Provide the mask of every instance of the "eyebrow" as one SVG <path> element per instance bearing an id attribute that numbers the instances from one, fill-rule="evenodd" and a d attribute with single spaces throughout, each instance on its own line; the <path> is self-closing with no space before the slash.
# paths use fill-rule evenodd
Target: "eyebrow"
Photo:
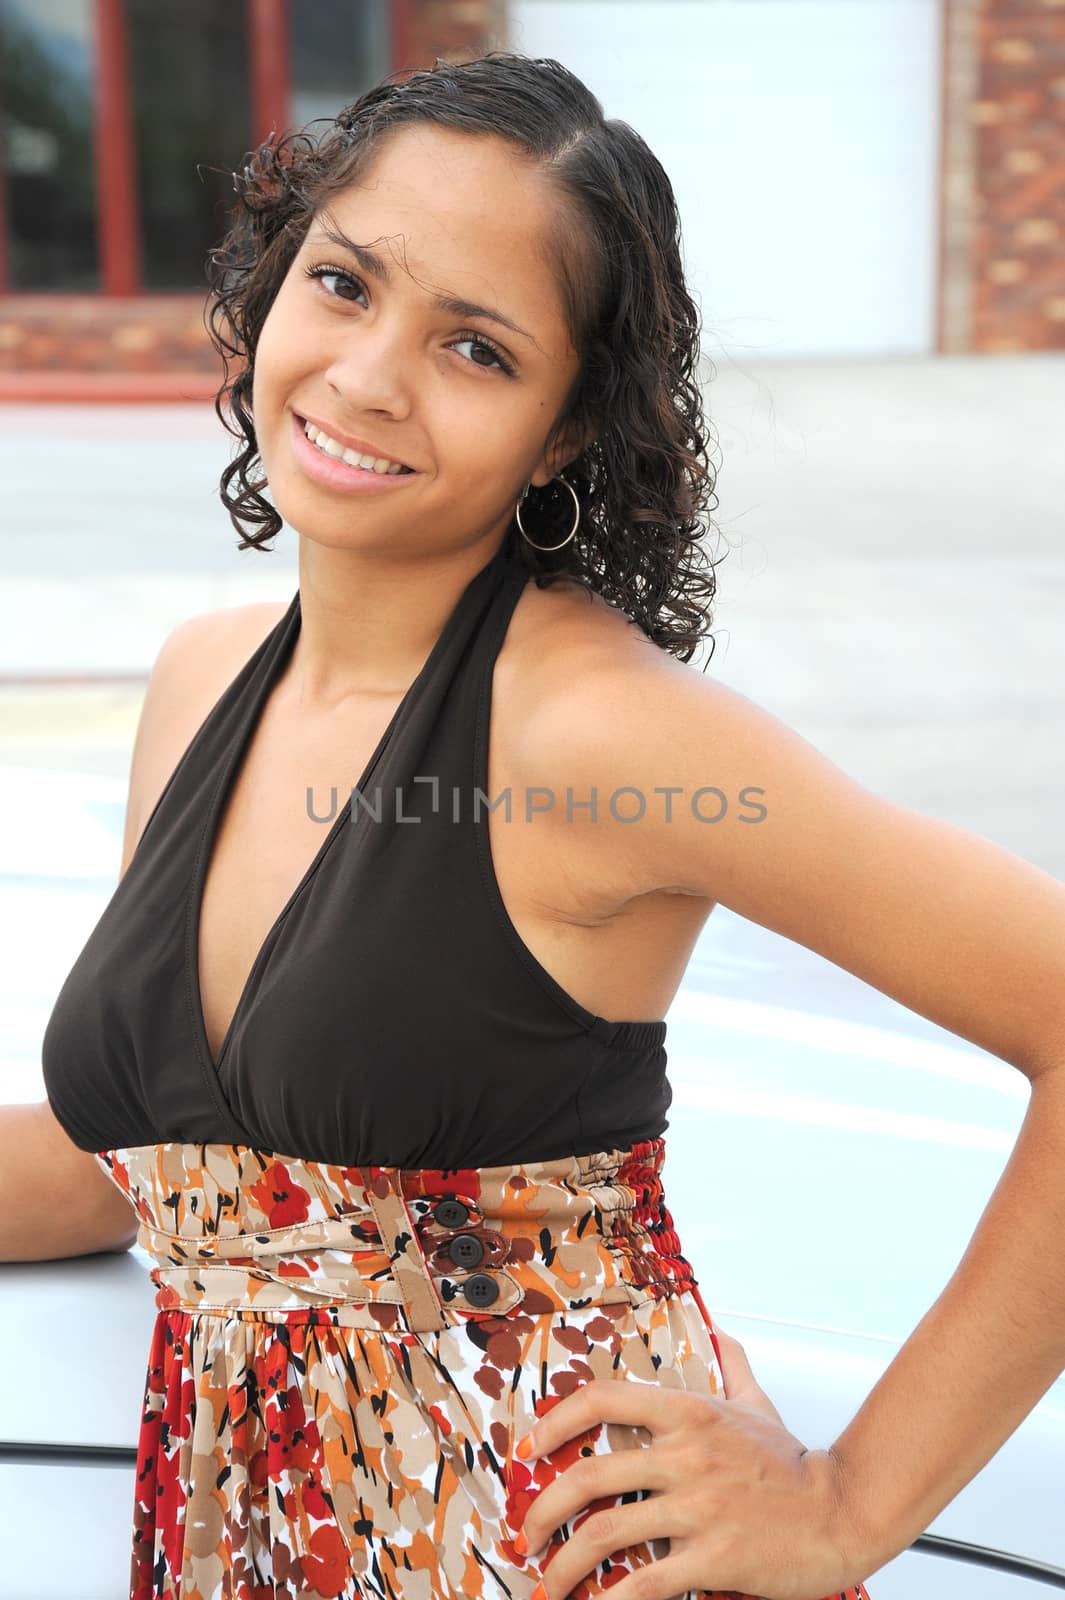
<path id="1" fill-rule="evenodd" d="M 312 245 L 318 240 L 327 240 L 351 255 L 367 275 L 386 283 L 390 281 L 389 269 L 383 258 L 368 247 L 352 240 L 340 231 L 319 223 L 315 233 L 308 238 L 307 243 Z M 534 337 L 499 310 L 447 294 L 433 294 L 432 301 L 433 307 L 462 318 L 477 318 L 496 322 L 536 345 Z"/>

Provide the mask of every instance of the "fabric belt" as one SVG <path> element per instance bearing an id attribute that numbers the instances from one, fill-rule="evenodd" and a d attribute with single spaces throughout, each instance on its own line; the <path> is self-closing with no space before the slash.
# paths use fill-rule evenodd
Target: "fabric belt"
<path id="1" fill-rule="evenodd" d="M 414 1332 L 437 1330 L 471 1319 L 550 1313 L 588 1305 L 631 1306 L 696 1284 L 661 1198 L 662 1140 L 623 1151 L 511 1167 L 432 1171 L 375 1166 L 342 1168 L 234 1146 L 147 1146 L 108 1153 L 114 1180 L 125 1179 L 141 1217 L 136 1243 L 152 1257 L 157 1308 L 248 1319 L 313 1321 L 371 1329 L 403 1326 Z M 166 1169 L 177 1163 L 196 1175 L 201 1191 L 164 1194 Z M 170 1224 L 175 1201 L 183 1204 L 176 1232 Z"/>

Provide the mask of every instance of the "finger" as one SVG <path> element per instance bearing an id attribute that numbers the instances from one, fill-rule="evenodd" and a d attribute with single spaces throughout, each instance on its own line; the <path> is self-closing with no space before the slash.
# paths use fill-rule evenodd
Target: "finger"
<path id="1" fill-rule="evenodd" d="M 666 1388 L 659 1383 L 630 1378 L 595 1378 L 580 1386 L 553 1407 L 517 1445 L 515 1454 L 522 1460 L 529 1460 L 557 1449 L 568 1440 L 602 1422 L 613 1422 L 646 1427 L 652 1434 L 668 1433 L 690 1421 L 693 1401 L 700 1401 L 708 1412 L 707 1401 L 714 1398 L 692 1392 Z"/>
<path id="2" fill-rule="evenodd" d="M 601 1589 L 605 1575 L 596 1569 L 609 1560 L 611 1577 L 618 1568 L 645 1567 L 654 1560 L 648 1542 L 690 1534 L 690 1520 L 673 1497 L 656 1495 L 646 1499 L 593 1511 L 576 1519 L 570 1536 L 556 1547 L 543 1569 L 543 1582 L 550 1600 L 563 1600 L 584 1580 L 596 1574 L 592 1588 Z M 653 1591 L 663 1597 L 675 1597 L 682 1589 L 664 1587 Z M 622 1585 L 613 1580 L 610 1589 L 611 1600 Z M 640 1600 L 646 1600 L 651 1590 L 640 1590 Z"/>
<path id="3" fill-rule="evenodd" d="M 703 1594 L 706 1586 L 693 1575 L 687 1557 L 671 1554 L 663 1558 L 633 1567 L 629 1575 L 614 1583 L 609 1590 L 610 1600 L 670 1600 L 676 1596 L 691 1593 Z M 550 1600 L 557 1600 L 566 1592 L 549 1586 Z M 714 1589 L 707 1592 L 725 1594 L 723 1590 Z"/>
<path id="4" fill-rule="evenodd" d="M 782 1416 L 768 1395 L 757 1381 L 745 1349 L 741 1343 L 717 1328 L 720 1343 L 722 1372 L 725 1382 L 726 1395 L 730 1401 L 740 1401 L 785 1426 Z"/>
<path id="5" fill-rule="evenodd" d="M 672 1481 L 668 1463 L 652 1445 L 641 1447 L 612 1450 L 582 1458 L 568 1467 L 553 1481 L 537 1494 L 528 1509 L 520 1530 L 525 1536 L 525 1553 L 532 1555 L 538 1552 L 556 1530 L 596 1500 L 645 1490 L 664 1491 Z"/>

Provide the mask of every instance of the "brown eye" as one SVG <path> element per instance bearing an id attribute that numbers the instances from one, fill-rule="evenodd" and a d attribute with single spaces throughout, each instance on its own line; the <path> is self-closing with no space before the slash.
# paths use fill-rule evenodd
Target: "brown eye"
<path id="1" fill-rule="evenodd" d="M 306 269 L 306 276 L 311 279 L 323 280 L 330 277 L 344 280 L 355 288 L 357 293 L 361 294 L 365 293 L 364 287 L 360 280 L 341 269 L 324 264 Z M 332 297 L 344 299 L 348 297 L 326 290 Z"/>
<path id="2" fill-rule="evenodd" d="M 481 336 L 471 333 L 463 333 L 455 343 L 469 344 L 486 352 L 498 366 L 503 371 L 508 375 L 512 375 L 512 369 L 499 350 L 492 344 Z M 479 361 L 472 361 L 472 365 L 485 366 L 487 370 L 491 370 L 491 364 Z"/>
<path id="3" fill-rule="evenodd" d="M 464 331 L 452 345 L 469 344 L 488 353 L 489 362 L 467 358 L 467 364 L 490 371 L 494 369 L 509 377 L 514 377 L 514 366 L 492 341 L 471 331 Z M 333 278 L 351 285 L 356 291 L 355 296 L 346 296 L 327 289 L 326 293 L 332 298 L 355 303 L 358 295 L 365 295 L 365 287 L 361 280 L 345 270 L 330 264 L 323 263 L 305 269 L 305 277 L 314 280 Z"/>

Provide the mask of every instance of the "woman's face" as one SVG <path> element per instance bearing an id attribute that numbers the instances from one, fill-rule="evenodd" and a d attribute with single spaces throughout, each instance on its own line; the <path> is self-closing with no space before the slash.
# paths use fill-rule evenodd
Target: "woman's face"
<path id="1" fill-rule="evenodd" d="M 553 425 L 579 372 L 555 277 L 544 255 L 558 198 L 516 150 L 503 140 L 422 125 L 403 127 L 388 137 L 367 171 L 316 216 L 263 324 L 255 361 L 252 401 L 257 439 L 274 503 L 287 523 L 317 544 L 364 549 L 401 542 L 410 552 L 458 547 L 505 530 L 525 483 L 545 484 L 585 443 L 569 430 L 553 454 L 545 455 Z M 354 489 L 316 477 L 304 430 L 307 417 L 333 436 L 356 439 L 416 470 Z M 326 235 L 329 228 L 372 253 L 376 267 Z M 441 305 L 440 296 L 467 302 L 465 307 Z"/>

